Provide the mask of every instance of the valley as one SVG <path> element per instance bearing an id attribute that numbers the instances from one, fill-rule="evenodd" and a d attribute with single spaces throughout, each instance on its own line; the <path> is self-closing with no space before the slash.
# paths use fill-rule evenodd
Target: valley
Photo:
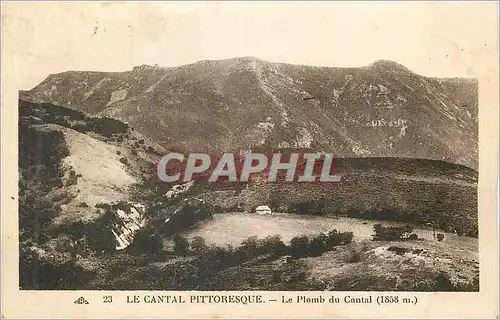
<path id="1" fill-rule="evenodd" d="M 473 79 L 437 79 L 420 76 L 395 63 L 382 60 L 361 68 L 326 68 L 272 63 L 249 57 L 201 62 L 174 68 L 140 66 L 122 73 L 72 71 L 51 75 L 32 90 L 19 92 L 19 205 L 20 285 L 21 289 L 58 290 L 335 290 L 475 291 L 479 290 L 477 183 L 477 82 Z M 336 154 L 335 169 L 343 178 L 338 182 L 266 182 L 258 177 L 245 183 L 209 182 L 202 177 L 184 184 L 164 183 L 158 179 L 156 166 L 162 156 L 170 152 L 244 153 L 250 151 L 269 153 L 311 152 Z M 272 214 L 257 215 L 257 206 L 268 206 Z"/>

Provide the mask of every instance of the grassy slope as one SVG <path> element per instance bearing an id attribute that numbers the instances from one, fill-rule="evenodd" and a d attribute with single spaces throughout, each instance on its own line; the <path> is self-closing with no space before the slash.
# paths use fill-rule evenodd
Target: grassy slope
<path id="1" fill-rule="evenodd" d="M 203 195 L 206 199 L 223 208 L 239 207 L 252 211 L 257 205 L 269 204 L 274 211 L 305 213 L 324 215 L 344 215 L 352 217 L 403 221 L 422 225 L 430 223 L 436 228 L 471 236 L 477 236 L 477 172 L 466 167 L 439 161 L 415 159 L 377 158 L 337 159 L 336 168 L 343 177 L 339 183 L 252 183 L 238 191 L 229 184 L 215 184 L 210 187 L 218 192 L 208 192 Z"/>
<path id="2" fill-rule="evenodd" d="M 443 274 L 462 291 L 474 291 L 478 289 L 472 285 L 476 281 L 479 273 L 477 250 L 477 242 L 468 244 L 466 251 L 459 243 L 433 242 L 428 241 L 382 242 L 367 240 L 338 247 L 319 256 L 291 259 L 283 257 L 277 258 L 266 254 L 232 265 L 227 265 L 216 260 L 201 265 L 197 255 L 183 257 L 165 253 L 153 255 L 134 255 L 124 252 L 108 255 L 87 261 L 86 268 L 96 273 L 96 277 L 80 289 L 121 290 L 129 289 L 152 290 L 323 290 L 342 291 L 349 290 L 404 291 L 447 291 L 446 284 L 439 283 L 439 276 Z M 359 260 L 352 260 L 353 251 L 359 255 Z M 396 247 L 397 251 L 390 249 Z"/>

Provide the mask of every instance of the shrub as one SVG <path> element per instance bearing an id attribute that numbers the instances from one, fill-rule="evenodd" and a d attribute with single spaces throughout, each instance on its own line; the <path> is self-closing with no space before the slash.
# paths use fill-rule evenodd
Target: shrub
<path id="1" fill-rule="evenodd" d="M 138 248 L 141 252 L 146 253 L 153 254 L 161 252 L 163 248 L 163 242 L 161 237 L 152 230 L 148 229 L 141 229 L 143 230 L 138 230 L 134 237 L 133 244 L 132 242 L 131 248 Z"/>
<path id="2" fill-rule="evenodd" d="M 455 291 L 454 285 L 453 284 L 446 273 L 442 272 L 440 272 L 437 276 L 435 282 L 436 280 L 436 291 L 445 291 L 443 292 Z"/>
<path id="3" fill-rule="evenodd" d="M 181 255 L 186 256 L 189 252 L 189 243 L 187 239 L 183 236 L 179 234 L 177 234 L 173 237 L 174 247 L 174 251 L 177 255 Z"/>
<path id="4" fill-rule="evenodd" d="M 76 206 L 79 207 L 86 207 L 84 208 L 89 207 L 87 203 L 85 202 L 81 202 Z"/>
<path id="5" fill-rule="evenodd" d="M 111 209 L 111 205 L 110 205 L 106 203 L 99 203 L 94 206 L 97 208 L 101 208 L 106 210 Z"/>
<path id="6" fill-rule="evenodd" d="M 290 242 L 290 246 L 291 254 L 294 256 L 302 256 L 306 255 L 309 248 L 309 240 L 307 236 L 298 236 L 293 238 L 292 238 Z"/>
<path id="7" fill-rule="evenodd" d="M 313 256 L 318 256 L 322 254 L 323 252 L 327 251 L 327 244 L 328 236 L 324 234 L 322 233 L 317 236 L 311 239 L 309 243 L 308 253 Z"/>
<path id="8" fill-rule="evenodd" d="M 75 185 L 77 184 L 78 178 L 76 173 L 72 168 L 69 172 L 69 176 L 67 180 L 67 184 L 68 186 Z"/>
<path id="9" fill-rule="evenodd" d="M 113 217 L 108 217 L 109 213 L 105 213 L 102 218 L 99 219 L 94 222 L 83 225 L 83 232 L 86 238 L 89 247 L 98 253 L 107 252 L 111 252 L 115 250 L 117 243 L 116 239 L 112 232 L 112 227 L 109 221 Z"/>
<path id="10" fill-rule="evenodd" d="M 444 240 L 445 235 L 442 233 L 438 233 L 436 236 L 437 240 L 440 241 Z"/>
<path id="11" fill-rule="evenodd" d="M 397 246 L 390 246 L 387 250 L 396 253 L 394 254 L 402 255 L 407 252 L 411 251 L 412 250 L 403 247 Z"/>
<path id="12" fill-rule="evenodd" d="M 249 257 L 253 257 L 258 253 L 257 250 L 259 247 L 259 241 L 257 236 L 252 236 L 242 241 L 240 251 L 244 253 Z"/>
<path id="13" fill-rule="evenodd" d="M 269 236 L 265 238 L 260 241 L 260 247 L 261 245 L 263 251 L 267 253 L 270 253 L 276 256 L 280 256 L 283 255 L 286 251 L 286 245 L 282 242 L 281 237 L 280 235 L 275 235 L 273 236 Z"/>
<path id="14" fill-rule="evenodd" d="M 374 232 L 373 239 L 375 241 L 397 241 L 406 240 L 406 234 L 410 233 L 414 229 L 409 226 L 391 226 L 385 227 L 380 224 L 375 224 L 373 228 Z"/>
<path id="15" fill-rule="evenodd" d="M 305 201 L 294 203 L 289 206 L 287 211 L 291 213 L 303 214 L 324 215 L 326 212 L 326 206 L 328 205 L 328 201 L 324 199 L 316 199 L 318 200 Z"/>
<path id="16" fill-rule="evenodd" d="M 90 118 L 90 124 L 91 130 L 104 136 L 109 138 L 114 134 L 121 134 L 126 133 L 129 128 L 129 126 L 120 121 L 111 118 L 103 117 L 96 118 Z"/>
<path id="17" fill-rule="evenodd" d="M 353 250 L 350 251 L 346 259 L 346 262 L 351 263 L 355 263 L 361 261 L 361 254 L 357 251 L 353 249 Z"/>
<path id="18" fill-rule="evenodd" d="M 197 254 L 202 254 L 206 252 L 208 248 L 207 246 L 204 238 L 200 236 L 197 236 L 193 238 L 190 245 L 191 251 Z"/>
<path id="19" fill-rule="evenodd" d="M 327 233 L 326 245 L 328 249 L 332 248 L 332 247 L 340 245 L 344 245 L 352 242 L 353 237 L 353 233 L 351 232 L 344 232 L 340 233 L 335 229 L 331 230 Z"/>
<path id="20" fill-rule="evenodd" d="M 345 245 L 346 244 L 351 243 L 354 235 L 353 232 L 342 232 L 344 233 L 340 233 L 340 239 L 341 245 Z"/>
<path id="21" fill-rule="evenodd" d="M 417 234 L 413 233 L 408 237 L 408 240 L 418 240 L 418 238 Z"/>

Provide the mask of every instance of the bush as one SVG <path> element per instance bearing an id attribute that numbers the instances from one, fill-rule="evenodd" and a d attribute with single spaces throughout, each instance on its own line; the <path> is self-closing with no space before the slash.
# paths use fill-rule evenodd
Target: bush
<path id="1" fill-rule="evenodd" d="M 328 201 L 324 199 L 316 199 L 318 200 L 305 201 L 294 203 L 289 206 L 287 211 L 291 213 L 303 214 L 324 215 L 327 210 Z"/>
<path id="2" fill-rule="evenodd" d="M 315 237 L 310 240 L 309 245 L 308 251 L 310 255 L 314 256 L 318 256 L 327 251 L 327 244 L 328 236 L 322 233 L 321 234 Z"/>
<path id="3" fill-rule="evenodd" d="M 446 273 L 442 272 L 440 272 L 436 278 L 436 291 L 445 291 L 443 292 L 455 291 L 454 285 L 453 284 Z"/>
<path id="4" fill-rule="evenodd" d="M 260 241 L 260 245 L 265 253 L 270 253 L 274 255 L 275 256 L 280 256 L 286 253 L 286 245 L 282 242 L 281 237 L 280 235 L 275 235 L 273 236 L 269 236 Z"/>
<path id="5" fill-rule="evenodd" d="M 410 249 L 402 247 L 396 246 L 390 246 L 387 250 L 396 253 L 394 254 L 402 255 L 406 253 L 407 252 L 411 251 Z"/>
<path id="6" fill-rule="evenodd" d="M 408 240 L 418 240 L 418 238 L 417 234 L 413 233 L 408 237 Z"/>
<path id="7" fill-rule="evenodd" d="M 110 118 L 102 117 L 90 118 L 90 123 L 91 130 L 104 136 L 109 138 L 114 134 L 121 134 L 126 133 L 129 128 L 129 126 L 120 121 Z"/>
<path id="8" fill-rule="evenodd" d="M 215 205 L 214 208 L 214 213 L 220 213 L 243 212 L 244 210 L 243 206 L 239 204 L 234 204 L 232 205 L 223 207 L 219 205 Z M 251 210 L 254 211 L 256 210 Z"/>
<path id="9" fill-rule="evenodd" d="M 362 261 L 361 260 L 361 255 L 358 251 L 354 250 L 351 250 L 348 255 L 346 259 L 346 262 L 350 263 L 354 263 Z"/>
<path id="10" fill-rule="evenodd" d="M 87 203 L 85 202 L 81 202 L 76 206 L 79 207 L 86 207 L 84 208 L 89 207 Z"/>
<path id="11" fill-rule="evenodd" d="M 245 253 L 247 257 L 253 257 L 257 255 L 259 246 L 260 246 L 259 241 L 257 236 L 252 236 L 242 241 L 241 246 L 239 251 Z"/>
<path id="12" fill-rule="evenodd" d="M 438 233 L 436 236 L 437 240 L 440 241 L 444 240 L 445 235 L 442 233 Z"/>
<path id="13" fill-rule="evenodd" d="M 290 246 L 291 254 L 294 256 L 303 256 L 307 254 L 309 247 L 309 240 L 307 236 L 298 236 L 293 238 L 292 238 L 290 242 Z"/>
<path id="14" fill-rule="evenodd" d="M 332 250 L 336 246 L 341 245 L 345 245 L 352 242 L 353 236 L 353 232 L 344 232 L 340 233 L 336 230 L 332 230 L 327 233 L 322 233 L 310 239 L 306 236 L 300 236 L 292 238 L 290 244 L 290 248 L 289 248 L 291 255 L 296 256 L 318 256 L 327 251 Z"/>
<path id="15" fill-rule="evenodd" d="M 174 247 L 174 251 L 177 255 L 181 255 L 186 256 L 189 252 L 189 243 L 187 239 L 183 236 L 179 234 L 177 234 L 173 237 Z"/>
<path id="16" fill-rule="evenodd" d="M 399 241 L 408 239 L 406 235 L 412 232 L 413 228 L 410 226 L 391 226 L 385 227 L 380 224 L 375 224 L 373 228 L 374 232 L 373 239 L 375 241 Z"/>
<path id="17" fill-rule="evenodd" d="M 133 244 L 132 242 L 131 248 L 139 249 L 141 252 L 146 253 L 153 254 L 161 252 L 163 249 L 163 242 L 161 236 L 149 229 L 141 229 L 143 230 L 138 230 L 134 237 Z"/>
<path id="18" fill-rule="evenodd" d="M 111 209 L 111 205 L 110 205 L 106 203 L 99 203 L 94 206 L 97 208 L 101 208 L 106 210 Z"/>
<path id="19" fill-rule="evenodd" d="M 353 237 L 353 233 L 351 232 L 347 232 L 339 233 L 336 229 L 332 229 L 334 230 L 331 230 L 327 233 L 326 246 L 329 249 L 335 246 L 342 245 L 344 245 L 352 242 Z"/>
<path id="20" fill-rule="evenodd" d="M 66 185 L 68 186 L 75 185 L 77 184 L 78 178 L 76 173 L 72 168 L 69 172 L 69 177 L 68 177 Z"/>
<path id="21" fill-rule="evenodd" d="M 208 246 L 207 246 L 204 238 L 200 236 L 195 236 L 191 242 L 190 247 L 192 252 L 198 254 L 202 254 L 206 252 L 208 248 Z"/>

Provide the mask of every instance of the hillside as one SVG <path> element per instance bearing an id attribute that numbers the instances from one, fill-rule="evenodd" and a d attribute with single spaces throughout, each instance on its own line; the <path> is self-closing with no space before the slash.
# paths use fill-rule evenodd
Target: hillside
<path id="1" fill-rule="evenodd" d="M 292 260 L 283 256 L 270 256 L 264 253 L 245 253 L 245 247 L 238 249 L 210 246 L 205 253 L 173 251 L 169 243 L 184 231 L 201 232 L 204 223 L 218 223 L 214 213 L 222 213 L 230 220 L 236 218 L 231 212 L 240 211 L 251 220 L 255 206 L 265 204 L 295 220 L 299 226 L 306 226 L 306 220 L 291 217 L 290 213 L 306 214 L 303 219 L 328 219 L 309 231 L 314 234 L 339 222 L 327 220 L 344 216 L 366 219 L 358 223 L 364 225 L 370 220 L 398 221 L 463 235 L 477 236 L 477 171 L 460 165 L 436 160 L 393 158 L 336 158 L 335 168 L 342 176 L 342 183 L 263 183 L 257 180 L 247 184 L 207 183 L 202 181 L 169 190 L 167 186 L 157 184 L 154 175 L 155 163 L 166 150 L 128 125 L 112 118 L 95 117 L 61 106 L 19 100 L 19 158 L 20 286 L 24 289 L 183 289 L 342 290 L 373 290 L 386 289 L 388 283 L 397 290 L 458 290 L 477 291 L 477 243 L 475 239 L 448 234 L 444 243 L 427 239 L 411 242 L 355 242 L 329 249 L 323 254 L 312 253 Z M 303 228 L 289 227 L 280 219 L 261 225 L 244 226 L 235 219 L 228 233 L 244 234 L 239 225 L 252 234 L 255 228 L 271 235 L 284 230 L 289 237 L 300 236 Z M 370 274 L 359 277 L 365 262 L 370 264 Z M 281 152 L 300 151 L 295 148 L 280 148 Z M 411 280 L 400 282 L 407 274 L 412 274 Z M 352 251 L 359 257 L 351 259 Z M 364 236 L 354 233 L 356 239 Z"/>
<path id="2" fill-rule="evenodd" d="M 20 100 L 19 105 L 19 197 L 20 231 L 22 241 L 33 241 L 42 244 L 54 237 L 58 237 L 57 229 L 77 224 L 84 226 L 102 223 L 107 214 L 117 218 L 102 224 L 100 228 L 109 228 L 110 236 L 112 225 L 116 228 L 116 240 L 123 236 L 128 237 L 129 231 L 119 229 L 122 222 L 126 225 L 137 210 L 144 211 L 143 205 L 133 203 L 138 200 L 146 180 L 149 181 L 155 169 L 155 163 L 165 150 L 141 135 L 125 124 L 113 119 L 87 117 L 81 112 L 49 104 L 35 104 Z M 112 213 L 108 212 L 106 205 L 121 203 L 120 209 L 131 208 L 128 213 L 121 216 L 117 209 Z M 114 248 L 114 239 L 107 239 L 108 245 Z"/>
<path id="3" fill-rule="evenodd" d="M 230 183 L 214 183 L 201 190 L 199 196 L 220 208 L 221 211 L 233 211 L 237 209 L 253 212 L 258 205 L 269 205 L 273 211 L 304 214 L 335 216 L 346 216 L 354 218 L 401 221 L 421 225 L 432 225 L 438 229 L 463 235 L 477 237 L 478 230 L 477 221 L 477 171 L 463 166 L 435 160 L 384 158 L 343 158 L 335 160 L 335 170 L 343 177 L 339 183 L 310 183 L 290 182 L 266 183 L 257 181 L 237 188 Z"/>
<path id="4" fill-rule="evenodd" d="M 126 72 L 66 72 L 50 76 L 30 91 L 19 93 L 19 170 L 20 286 L 24 289 L 72 289 L 243 290 L 353 290 L 478 291 L 477 225 L 477 82 L 473 79 L 438 79 L 423 77 L 392 61 L 378 61 L 363 68 L 326 68 L 272 63 L 249 57 L 201 62 L 174 68 L 140 66 Z M 155 164 L 168 151 L 207 151 L 212 153 L 250 150 L 254 152 L 327 152 L 336 154 L 335 169 L 343 178 L 337 183 L 309 183 L 287 182 L 267 183 L 257 177 L 247 183 L 207 182 L 203 178 L 180 186 L 158 183 Z M 404 224 L 405 236 L 368 241 L 378 223 L 388 227 Z M 256 206 L 269 205 L 275 216 L 257 216 Z M 268 238 L 256 241 L 257 234 Z M 332 228 L 344 228 L 339 234 Z"/>
<path id="5" fill-rule="evenodd" d="M 38 102 L 48 102 L 82 111 L 87 114 L 109 116 L 123 121 L 165 148 L 192 151 L 219 151 L 244 150 L 255 147 L 309 147 L 333 153 L 340 157 L 397 157 L 431 159 L 460 164 L 477 169 L 478 148 L 477 143 L 477 110 L 478 104 L 477 81 L 473 79 L 438 79 L 421 76 L 394 62 L 378 61 L 368 66 L 359 68 L 342 68 L 316 67 L 267 62 L 250 57 L 215 61 L 201 61 L 193 64 L 172 68 L 141 66 L 130 71 L 118 73 L 73 71 L 52 75 L 30 91 L 20 93 L 23 98 Z"/>

